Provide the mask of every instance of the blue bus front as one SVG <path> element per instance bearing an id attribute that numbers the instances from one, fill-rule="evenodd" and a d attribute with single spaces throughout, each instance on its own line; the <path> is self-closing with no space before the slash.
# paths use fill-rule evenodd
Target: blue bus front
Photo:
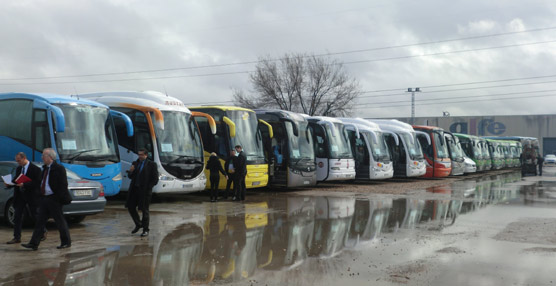
<path id="1" fill-rule="evenodd" d="M 17 152 L 23 151 L 34 161 L 40 161 L 40 154 L 44 148 L 51 147 L 55 149 L 58 154 L 58 161 L 66 167 L 85 179 L 99 182 L 103 185 L 105 195 L 110 196 L 118 194 L 122 183 L 120 157 L 117 149 L 118 144 L 112 119 L 112 115 L 123 116 L 131 127 L 131 122 L 127 116 L 110 110 L 104 105 L 91 101 L 68 97 L 52 95 L 14 94 L 2 94 L 0 98 L 0 107 L 3 111 L 0 120 L 12 118 L 12 122 L 17 121 L 18 128 L 9 128 L 9 124 L 0 122 L 0 142 L 6 142 L 8 147 L 1 151 L 0 160 L 13 160 Z"/>

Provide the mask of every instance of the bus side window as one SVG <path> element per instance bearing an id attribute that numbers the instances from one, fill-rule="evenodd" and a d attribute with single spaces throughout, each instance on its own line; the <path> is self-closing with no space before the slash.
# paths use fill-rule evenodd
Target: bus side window
<path id="1" fill-rule="evenodd" d="M 27 147 L 31 147 L 32 143 L 32 128 L 33 100 L 13 99 L 7 100 L 0 100 L 0 135 L 8 137 L 27 145 Z M 17 125 L 13 124 L 17 122 Z"/>
<path id="2" fill-rule="evenodd" d="M 434 154 L 433 150 L 432 141 L 430 145 L 427 140 L 424 136 L 419 134 L 420 135 L 417 135 L 419 142 L 421 146 L 424 146 L 423 150 L 425 154 L 429 159 L 434 160 Z"/>
<path id="3" fill-rule="evenodd" d="M 323 158 L 329 157 L 327 156 L 326 149 L 327 151 L 326 144 L 324 130 L 325 129 L 321 126 L 317 126 L 313 129 L 313 133 L 314 135 L 316 140 L 315 141 L 316 149 L 315 147 L 316 153 L 316 157 Z"/>
<path id="4" fill-rule="evenodd" d="M 38 109 L 34 111 L 34 149 L 39 152 L 42 152 L 46 148 L 51 147 L 50 141 L 48 124 L 45 110 L 40 110 Z"/>
<path id="5" fill-rule="evenodd" d="M 113 117 L 114 124 L 117 136 L 118 142 L 118 144 L 127 149 L 132 151 L 136 148 L 134 148 L 133 139 L 135 137 L 128 137 L 127 134 L 127 128 L 123 119 L 117 117 Z"/>

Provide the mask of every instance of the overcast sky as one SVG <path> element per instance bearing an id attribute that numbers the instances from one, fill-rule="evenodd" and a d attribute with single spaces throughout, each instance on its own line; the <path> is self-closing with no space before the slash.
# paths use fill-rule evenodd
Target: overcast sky
<path id="1" fill-rule="evenodd" d="M 444 110 L 453 116 L 464 115 L 542 114 L 556 112 L 556 1 L 489 0 L 355 1 L 155 1 L 99 0 L 91 1 L 59 0 L 37 1 L 3 1 L 0 11 L 0 39 L 0 92 L 43 92 L 69 94 L 117 90 L 157 90 L 178 98 L 190 105 L 213 102 L 232 103 L 232 89 L 251 90 L 247 74 L 255 69 L 253 63 L 261 56 L 279 58 L 286 53 L 326 54 L 344 63 L 345 70 L 359 81 L 362 92 L 355 115 L 365 117 L 410 117 L 410 93 L 406 93 L 407 88 L 421 87 L 422 92 L 416 94 L 416 116 L 441 116 Z"/>

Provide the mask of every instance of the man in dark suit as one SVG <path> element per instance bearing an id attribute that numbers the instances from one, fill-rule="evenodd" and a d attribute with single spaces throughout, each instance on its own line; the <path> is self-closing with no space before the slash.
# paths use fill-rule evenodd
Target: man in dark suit
<path id="1" fill-rule="evenodd" d="M 230 189 L 235 179 L 235 162 L 237 158 L 235 154 L 235 150 L 231 150 L 229 156 L 226 160 L 224 169 L 225 169 L 227 176 L 227 181 L 226 188 L 224 196 L 224 199 L 227 199 L 230 194 Z M 232 196 L 235 196 L 236 192 L 236 188 L 235 183 L 232 190 Z"/>
<path id="2" fill-rule="evenodd" d="M 246 188 L 245 180 L 247 173 L 247 168 L 246 161 L 247 161 L 245 153 L 242 151 L 242 147 L 239 145 L 235 146 L 236 153 L 237 158 L 235 162 L 235 169 L 236 175 L 234 183 L 237 192 L 234 200 L 241 200 L 241 201 L 245 200 Z"/>
<path id="3" fill-rule="evenodd" d="M 149 206 L 152 194 L 152 188 L 158 183 L 159 175 L 156 163 L 148 159 L 148 152 L 145 148 L 138 151 L 138 160 L 134 162 L 128 171 L 128 176 L 131 180 L 129 188 L 127 200 L 125 205 L 129 212 L 135 224 L 135 228 L 130 233 L 134 234 L 143 228 L 142 237 L 147 236 L 149 232 Z M 140 221 L 137 209 L 142 210 L 142 218 Z"/>
<path id="4" fill-rule="evenodd" d="M 7 242 L 7 244 L 21 243 L 21 232 L 23 221 L 23 217 L 25 210 L 28 206 L 30 213 L 34 220 L 36 220 L 38 207 L 40 181 L 41 177 L 41 169 L 37 166 L 31 163 L 27 158 L 25 153 L 20 152 L 14 157 L 19 166 L 16 169 L 15 179 L 12 181 L 14 188 L 14 198 L 13 205 L 15 210 L 14 217 L 14 234 L 13 239 Z M 17 184 L 15 180 L 22 174 L 31 179 L 31 181 Z"/>
<path id="5" fill-rule="evenodd" d="M 36 225 L 30 242 L 26 244 L 22 244 L 23 247 L 37 250 L 44 233 L 46 222 L 50 216 L 54 219 L 60 234 L 61 245 L 56 248 L 62 249 L 71 247 L 71 240 L 68 226 L 63 214 L 62 206 L 71 202 L 71 197 L 68 190 L 68 184 L 66 171 L 64 167 L 56 162 L 57 154 L 52 148 L 45 148 L 42 153 L 42 157 L 44 164 L 41 176 L 42 177 L 39 189 L 40 191 L 40 199 Z"/>

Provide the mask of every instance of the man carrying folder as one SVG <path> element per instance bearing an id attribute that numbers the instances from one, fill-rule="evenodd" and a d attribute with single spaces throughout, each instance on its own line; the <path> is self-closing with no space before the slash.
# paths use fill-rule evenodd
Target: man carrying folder
<path id="1" fill-rule="evenodd" d="M 15 177 L 12 181 L 14 189 L 14 207 L 15 211 L 14 216 L 14 238 L 6 243 L 9 244 L 21 243 L 21 232 L 23 220 L 23 215 L 27 206 L 28 206 L 32 216 L 36 219 L 39 195 L 39 189 L 41 174 L 41 169 L 37 166 L 31 163 L 27 158 L 25 153 L 20 152 L 14 157 L 19 166 L 16 169 Z"/>

